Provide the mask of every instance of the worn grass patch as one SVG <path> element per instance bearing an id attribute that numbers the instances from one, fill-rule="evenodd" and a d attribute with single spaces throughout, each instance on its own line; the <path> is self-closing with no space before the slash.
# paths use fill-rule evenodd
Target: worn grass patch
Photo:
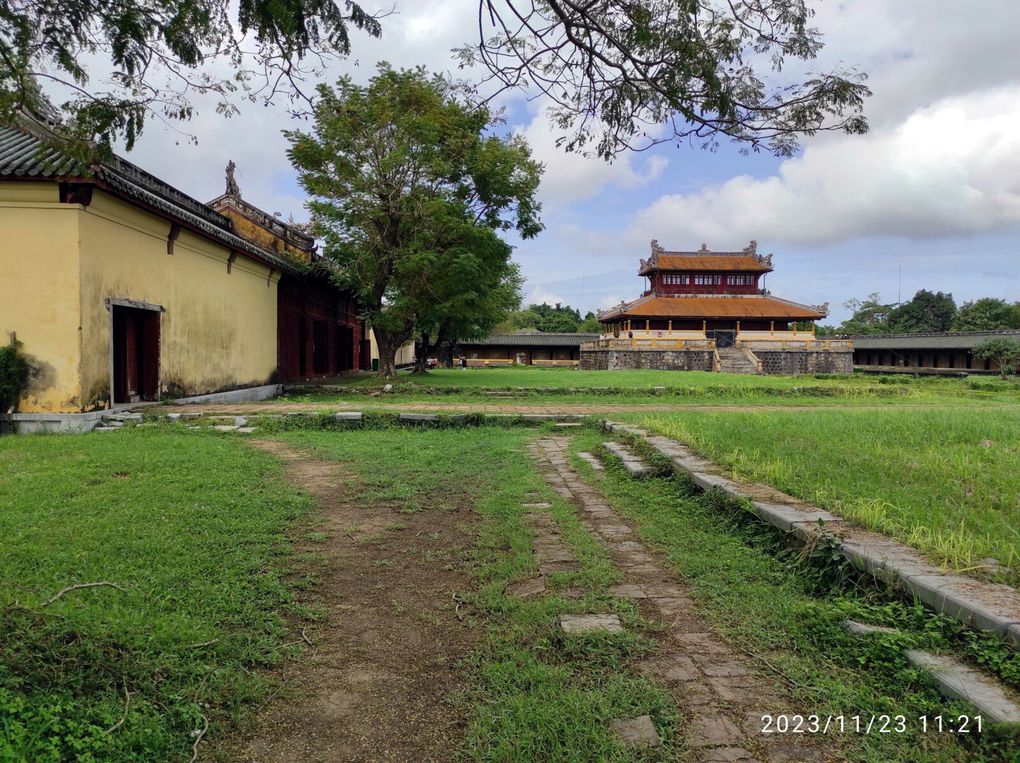
<path id="1" fill-rule="evenodd" d="M 311 448 L 317 457 L 340 460 L 357 473 L 369 499 L 390 501 L 413 510 L 426 505 L 440 509 L 449 493 L 470 494 L 480 518 L 477 543 L 465 562 L 473 572 L 478 587 L 462 593 L 468 615 L 482 632 L 478 648 L 466 661 L 469 684 L 457 701 L 465 716 L 466 728 L 461 754 L 468 759 L 486 761 L 585 760 L 623 761 L 676 759 L 676 711 L 665 691 L 628 669 L 652 644 L 641 634 L 645 627 L 632 604 L 609 596 L 605 590 L 619 579 L 600 545 L 583 529 L 572 507 L 553 494 L 537 471 L 525 446 L 541 431 L 487 427 L 453 430 L 390 428 L 341 433 L 294 431 L 281 435 L 288 441 Z M 505 593 L 507 585 L 537 573 L 525 502 L 550 502 L 549 510 L 581 565 L 578 572 L 557 574 L 550 582 L 551 594 L 524 602 Z M 622 746 L 609 731 L 610 720 L 650 713 L 666 742 L 659 749 L 637 753 Z M 557 626 L 561 613 L 616 612 L 628 627 L 625 634 L 566 637 Z M 579 600 L 558 595 L 570 587 L 582 591 Z"/>
<path id="2" fill-rule="evenodd" d="M 190 759 L 196 731 L 225 724 L 265 693 L 266 681 L 251 669 L 275 663 L 285 628 L 279 613 L 291 598 L 281 579 L 284 528 L 310 504 L 282 483 L 276 462 L 236 440 L 179 430 L 129 429 L 110 435 L 0 437 L 0 756 L 0 760 L 61 761 L 67 760 L 170 761 Z M 124 590 L 105 587 L 72 591 L 45 607 L 44 602 L 67 585 L 110 580 Z"/>
<path id="3" fill-rule="evenodd" d="M 967 656 L 1016 688 L 1020 683 L 1020 657 L 1006 646 L 973 632 L 946 618 L 933 616 L 922 607 L 895 601 L 874 589 L 832 582 L 825 572 L 804 564 L 796 549 L 788 548 L 773 530 L 750 519 L 748 514 L 708 494 L 700 494 L 681 478 L 633 480 L 612 460 L 601 474 L 575 456 L 578 451 L 597 449 L 606 436 L 587 432 L 572 442 L 573 466 L 608 497 L 616 510 L 635 521 L 643 538 L 665 551 L 677 573 L 688 583 L 699 606 L 699 613 L 734 645 L 750 655 L 764 674 L 771 675 L 791 693 L 795 704 L 787 713 L 837 715 L 903 714 L 916 721 L 921 715 L 973 713 L 966 704 L 946 702 L 903 655 L 904 648 L 920 648 Z M 950 734 L 923 734 L 916 722 L 903 734 L 845 735 L 838 738 L 847 759 L 855 761 L 1013 761 L 1017 737 L 988 735 L 982 740 L 965 740 L 961 746 Z M 845 618 L 897 628 L 900 633 L 864 639 L 849 636 L 840 625 Z"/>
<path id="4" fill-rule="evenodd" d="M 697 413 L 691 412 L 651 416 L 640 421 L 649 428 L 685 443 L 733 471 L 738 477 L 766 483 L 906 542 L 958 568 L 1000 575 L 1014 586 L 1020 581 L 1020 408 L 1004 408 L 993 411 L 971 408 L 963 410 L 820 410 L 801 415 L 778 411 Z M 990 567 L 987 558 L 996 559 L 1001 568 Z"/>

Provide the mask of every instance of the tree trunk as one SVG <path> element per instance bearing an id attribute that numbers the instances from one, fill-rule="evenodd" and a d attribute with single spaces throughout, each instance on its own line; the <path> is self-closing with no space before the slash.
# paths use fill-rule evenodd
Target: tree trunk
<path id="1" fill-rule="evenodd" d="M 415 363 L 413 373 L 418 374 L 423 374 L 427 373 L 427 360 L 430 347 L 429 341 L 430 339 L 428 332 L 422 332 L 418 341 L 415 342 Z"/>
<path id="2" fill-rule="evenodd" d="M 393 334 L 376 329 L 375 332 L 379 353 L 379 376 L 385 378 L 392 378 L 396 376 L 395 361 L 395 356 L 397 351 L 401 345 L 406 340 L 406 336 L 402 336 L 398 334 Z"/>

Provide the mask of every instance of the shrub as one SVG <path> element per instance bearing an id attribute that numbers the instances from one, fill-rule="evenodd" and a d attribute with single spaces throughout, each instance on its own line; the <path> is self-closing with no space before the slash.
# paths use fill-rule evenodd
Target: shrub
<path id="1" fill-rule="evenodd" d="M 974 348 L 973 354 L 982 359 L 991 360 L 998 365 L 1002 378 L 1006 377 L 1008 373 L 1015 372 L 1017 364 L 1020 359 L 1020 343 L 1004 337 L 999 337 L 986 340 Z"/>
<path id="2" fill-rule="evenodd" d="M 20 351 L 21 343 L 13 339 L 8 345 L 0 348 L 0 415 L 13 410 L 17 405 L 28 383 L 30 370 L 29 363 Z"/>

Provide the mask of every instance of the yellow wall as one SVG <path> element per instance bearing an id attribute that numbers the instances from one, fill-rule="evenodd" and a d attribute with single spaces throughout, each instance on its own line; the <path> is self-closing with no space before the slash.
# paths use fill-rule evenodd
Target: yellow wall
<path id="1" fill-rule="evenodd" d="M 88 410 L 103 406 L 110 395 L 111 322 L 105 299 L 114 297 L 164 306 L 160 330 L 160 389 L 164 394 L 194 394 L 267 383 L 275 373 L 277 357 L 277 273 L 270 278 L 269 268 L 239 255 L 227 273 L 228 250 L 188 231 L 181 231 L 171 256 L 166 253 L 170 223 L 96 189 L 89 207 L 56 204 L 56 184 L 0 184 L 0 256 L 6 293 L 0 300 L 0 331 L 15 331 L 33 361 L 53 370 L 44 389 L 31 391 L 18 408 L 23 412 Z"/>
<path id="2" fill-rule="evenodd" d="M 399 347 L 395 355 L 395 365 L 399 367 L 412 365 L 414 361 L 414 344 L 413 340 L 409 340 Z M 370 342 L 370 356 L 372 360 L 378 360 L 380 356 L 377 342 L 373 331 L 369 329 L 368 333 Z"/>
<path id="3" fill-rule="evenodd" d="M 172 395 L 188 395 L 267 383 L 275 371 L 277 356 L 277 274 L 269 280 L 269 268 L 239 255 L 227 273 L 229 250 L 187 231 L 181 231 L 175 243 L 173 256 L 166 253 L 170 223 L 96 190 L 91 205 L 82 212 L 81 235 L 82 392 L 86 402 L 99 399 L 109 394 L 111 324 L 105 301 L 108 297 L 148 302 L 166 308 L 161 318 L 160 387 Z"/>
<path id="4" fill-rule="evenodd" d="M 254 242 L 261 247 L 282 255 L 288 255 L 295 258 L 299 261 L 307 263 L 311 261 L 311 254 L 287 243 L 284 239 L 251 220 L 241 213 L 231 207 L 224 207 L 217 210 L 232 220 L 235 232 L 239 235 Z"/>
<path id="5" fill-rule="evenodd" d="M 80 206 L 59 203 L 58 188 L 55 183 L 24 183 L 0 182 L 0 343 L 7 344 L 10 332 L 15 332 L 35 370 L 26 395 L 19 407 L 23 411 L 76 411 L 80 409 L 79 364 L 79 308 L 78 231 Z"/>

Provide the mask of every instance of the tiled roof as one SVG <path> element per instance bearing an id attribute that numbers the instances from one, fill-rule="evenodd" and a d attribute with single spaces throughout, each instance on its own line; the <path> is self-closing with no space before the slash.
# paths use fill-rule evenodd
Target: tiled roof
<path id="1" fill-rule="evenodd" d="M 1005 338 L 1020 342 L 1020 330 L 1003 330 L 997 331 L 947 333 L 924 333 L 881 335 L 852 335 L 855 349 L 879 350 L 884 349 L 900 350 L 923 349 L 971 349 L 991 338 Z"/>
<path id="2" fill-rule="evenodd" d="M 635 317 L 676 319 L 681 318 L 736 318 L 811 320 L 823 318 L 827 315 L 826 310 L 766 295 L 739 295 L 659 296 L 651 294 L 599 314 L 599 320 L 604 322 L 619 318 Z"/>
<path id="3" fill-rule="evenodd" d="M 595 333 L 531 332 L 492 335 L 480 340 L 468 340 L 461 342 L 461 346 L 519 346 L 523 347 L 546 346 L 578 346 L 583 342 L 593 341 L 600 336 Z"/>
<path id="4" fill-rule="evenodd" d="M 732 271 L 755 272 L 770 272 L 772 267 L 753 255 L 741 253 L 720 253 L 716 254 L 694 253 L 669 253 L 654 255 L 652 259 L 642 262 L 641 275 L 655 271 Z"/>
<path id="5" fill-rule="evenodd" d="M 279 270 L 294 273 L 301 269 L 294 263 L 258 246 L 232 232 L 229 219 L 133 164 L 117 156 L 90 167 L 70 158 L 51 145 L 33 130 L 20 126 L 0 125 L 0 179 L 46 179 L 56 181 L 77 181 L 93 183 L 102 189 L 159 213 L 222 245 Z"/>

